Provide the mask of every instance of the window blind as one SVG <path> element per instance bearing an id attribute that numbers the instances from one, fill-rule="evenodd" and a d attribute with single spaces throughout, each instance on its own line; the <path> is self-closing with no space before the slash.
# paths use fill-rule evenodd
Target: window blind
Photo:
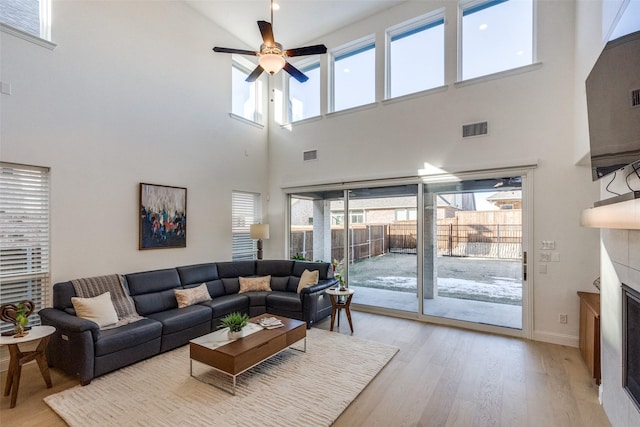
<path id="1" fill-rule="evenodd" d="M 255 259 L 257 249 L 255 240 L 251 239 L 250 234 L 250 225 L 259 223 L 261 218 L 260 201 L 260 195 L 255 193 L 232 191 L 232 260 L 251 260 Z"/>
<path id="2" fill-rule="evenodd" d="M 0 163 L 0 304 L 11 303 L 15 304 L 26 299 L 34 301 L 36 312 L 47 305 L 50 281 L 49 260 L 49 241 L 50 237 L 49 210 L 49 169 L 5 163 Z M 33 314 L 30 318 L 30 324 L 39 324 L 39 316 Z M 3 332 L 11 329 L 11 324 L 3 324 L 1 328 Z"/>

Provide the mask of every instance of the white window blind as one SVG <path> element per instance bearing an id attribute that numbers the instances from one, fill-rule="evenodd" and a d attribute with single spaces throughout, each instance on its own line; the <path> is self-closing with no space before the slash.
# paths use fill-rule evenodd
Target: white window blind
<path id="1" fill-rule="evenodd" d="M 11 303 L 15 304 L 26 299 L 34 301 L 36 312 L 47 305 L 50 281 L 49 264 L 49 169 L 5 163 L 0 163 L 0 304 Z M 39 324 L 39 316 L 33 314 L 30 318 L 30 324 Z M 3 332 L 12 328 L 10 324 L 3 324 L 1 328 Z"/>
<path id="2" fill-rule="evenodd" d="M 250 225 L 259 223 L 261 218 L 260 199 L 260 195 L 255 193 L 232 191 L 232 260 L 253 260 L 256 256 L 256 241 L 250 238 Z"/>

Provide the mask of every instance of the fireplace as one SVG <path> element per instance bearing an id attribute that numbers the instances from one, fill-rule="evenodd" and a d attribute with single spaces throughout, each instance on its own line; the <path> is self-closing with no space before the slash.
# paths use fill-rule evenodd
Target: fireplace
<path id="1" fill-rule="evenodd" d="M 640 411 L 640 292 L 622 283 L 623 293 L 623 349 L 622 353 L 623 379 L 623 387 L 634 403 L 637 409 Z"/>

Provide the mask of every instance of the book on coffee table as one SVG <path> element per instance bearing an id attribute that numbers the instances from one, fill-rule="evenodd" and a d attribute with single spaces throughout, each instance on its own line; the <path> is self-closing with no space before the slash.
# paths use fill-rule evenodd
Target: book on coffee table
<path id="1" fill-rule="evenodd" d="M 281 327 L 285 326 L 284 325 L 280 320 L 274 317 L 264 317 L 266 318 L 261 318 L 257 323 L 261 326 L 266 329 L 273 329 Z"/>

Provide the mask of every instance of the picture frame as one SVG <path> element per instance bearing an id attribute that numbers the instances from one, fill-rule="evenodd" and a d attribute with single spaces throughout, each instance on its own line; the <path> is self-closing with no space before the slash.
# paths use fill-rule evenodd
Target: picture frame
<path id="1" fill-rule="evenodd" d="M 139 250 L 173 248 L 186 248 L 187 218 L 187 188 L 144 183 L 140 183 L 139 200 Z"/>

